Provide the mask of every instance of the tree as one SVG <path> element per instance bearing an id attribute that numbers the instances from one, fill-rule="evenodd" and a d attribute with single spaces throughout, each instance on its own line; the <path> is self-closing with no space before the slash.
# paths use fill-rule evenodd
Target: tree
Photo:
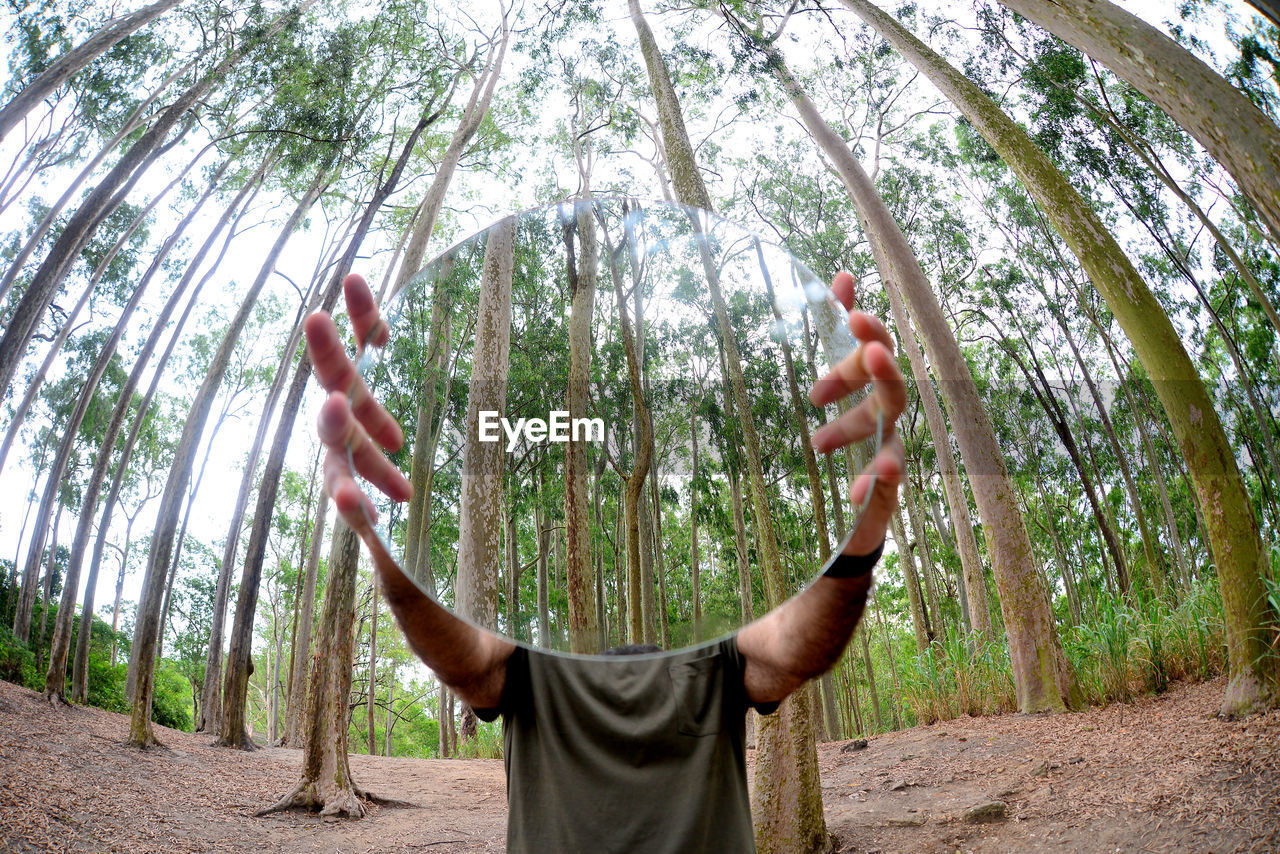
<path id="1" fill-rule="evenodd" d="M 182 0 L 158 0 L 150 5 L 108 21 L 92 36 L 54 61 L 26 86 L 0 110 L 0 140 L 37 105 L 73 75 L 120 41 L 178 4 Z"/>
<path id="2" fill-rule="evenodd" d="M 1265 556 L 1256 517 L 1231 448 L 1212 400 L 1163 308 L 1093 210 L 1024 131 L 996 106 L 989 97 L 893 18 L 864 0 L 841 0 L 934 82 L 1015 172 L 1070 247 L 1121 324 L 1153 382 L 1189 468 L 1217 564 L 1226 615 L 1231 677 L 1220 712 L 1233 716 L 1269 706 L 1280 697 L 1280 665 L 1268 653 L 1267 628 L 1276 619 L 1264 595 Z"/>
<path id="3" fill-rule="evenodd" d="M 796 852 L 825 851 L 829 843 L 822 807 L 808 690 L 793 693 L 784 701 L 778 714 L 763 718 L 760 728 L 761 751 L 757 759 L 755 816 L 758 848 L 763 852 L 784 851 Z M 784 588 L 773 522 L 766 498 L 766 489 L 757 436 L 743 380 L 740 359 L 715 271 L 703 254 L 709 288 L 725 350 L 728 378 L 738 411 L 746 449 L 758 543 L 769 605 L 781 604 Z M 659 118 L 666 159 L 677 199 L 682 203 L 711 211 L 711 200 L 698 168 L 669 71 L 637 0 L 628 0 L 629 13 L 637 33 Z"/>
<path id="4" fill-rule="evenodd" d="M 1051 4 L 1022 0 L 999 0 L 1005 5 L 1096 59 L 1147 96 L 1192 135 L 1227 170 L 1258 211 L 1270 231 L 1273 242 L 1280 244 L 1280 130 L 1253 102 L 1202 61 L 1153 26 L 1107 0 L 1059 0 Z"/>

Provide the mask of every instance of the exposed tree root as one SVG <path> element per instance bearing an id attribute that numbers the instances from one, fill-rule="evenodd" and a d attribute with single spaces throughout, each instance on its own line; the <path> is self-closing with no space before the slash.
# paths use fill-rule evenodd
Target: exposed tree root
<path id="1" fill-rule="evenodd" d="M 259 749 L 257 744 L 242 730 L 239 735 L 238 739 L 228 740 L 220 736 L 213 742 L 213 746 L 232 748 L 252 752 Z"/>
<path id="2" fill-rule="evenodd" d="M 274 813 L 296 809 L 314 811 L 318 809 L 321 816 L 347 817 L 355 819 L 362 818 L 367 812 L 360 800 L 360 796 L 354 787 L 336 788 L 324 793 L 315 782 L 303 780 L 292 791 L 273 805 L 255 813 L 255 817 L 263 817 Z"/>
<path id="3" fill-rule="evenodd" d="M 56 691 L 49 691 L 47 690 L 43 692 L 43 698 L 56 708 L 67 707 L 71 707 L 72 703 L 62 694 Z"/>

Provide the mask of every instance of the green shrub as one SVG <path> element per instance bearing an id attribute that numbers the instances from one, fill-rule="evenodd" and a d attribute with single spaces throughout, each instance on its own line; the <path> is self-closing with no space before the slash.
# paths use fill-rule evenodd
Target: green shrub
<path id="1" fill-rule="evenodd" d="M 156 669 L 152 702 L 152 716 L 153 722 L 164 726 L 189 732 L 193 730 L 192 713 L 192 700 L 188 681 L 170 661 L 161 661 Z"/>
<path id="2" fill-rule="evenodd" d="M 27 646 L 17 639 L 8 626 L 0 626 L 0 679 L 34 689 L 42 689 L 44 684 L 43 675 L 37 671 L 34 654 Z"/>

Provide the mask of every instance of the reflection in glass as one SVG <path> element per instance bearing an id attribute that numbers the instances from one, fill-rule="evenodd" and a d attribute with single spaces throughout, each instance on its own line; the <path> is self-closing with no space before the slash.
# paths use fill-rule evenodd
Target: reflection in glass
<path id="1" fill-rule="evenodd" d="M 856 344 L 825 284 L 784 250 L 704 211 L 613 198 L 562 204 L 509 217 L 449 249 L 422 270 L 386 307 L 392 341 L 361 363 L 369 385 L 406 430 L 406 447 L 393 457 L 414 485 L 412 502 L 380 508 L 383 538 L 407 575 L 454 612 L 522 643 L 589 654 L 620 645 L 653 643 L 669 650 L 721 637 L 804 587 L 857 522 L 858 510 L 848 508 L 849 480 L 879 443 L 828 458 L 807 456 L 808 433 L 838 413 L 817 411 L 806 398 L 814 379 Z"/>

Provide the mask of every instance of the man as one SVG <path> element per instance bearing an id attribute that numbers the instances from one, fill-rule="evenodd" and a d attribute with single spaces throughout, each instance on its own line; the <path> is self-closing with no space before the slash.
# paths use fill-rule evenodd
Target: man
<path id="1" fill-rule="evenodd" d="M 862 344 L 814 386 L 809 398 L 822 407 L 871 382 L 875 388 L 861 403 L 813 434 L 813 447 L 825 454 L 873 434 L 880 409 L 885 432 L 882 449 L 851 487 L 851 503 L 860 507 L 868 489 L 873 491 L 860 525 L 825 573 L 802 592 L 725 640 L 674 653 L 611 657 L 568 656 L 524 648 L 457 617 L 425 596 L 397 567 L 370 528 L 374 505 L 356 484 L 351 467 L 394 501 L 409 500 L 410 484 L 378 448 L 396 451 L 404 441 L 402 429 L 371 395 L 354 366 L 331 318 L 322 312 L 308 317 L 305 334 L 316 374 L 329 395 L 319 417 L 319 436 L 328 449 L 324 467 L 326 486 L 343 518 L 361 535 L 373 554 L 383 593 L 413 649 L 457 695 L 488 720 L 503 715 L 509 803 L 508 850 L 520 852 L 751 852 L 754 847 L 746 784 L 744 717 L 749 705 L 766 714 L 808 680 L 821 674 L 837 662 L 859 619 L 896 499 L 905 459 L 893 426 L 906 404 L 906 387 L 892 355 L 892 339 L 882 323 L 868 314 L 852 312 L 849 327 Z M 343 283 L 347 307 L 358 344 L 384 345 L 389 334 L 365 281 L 354 274 Z M 853 277 L 841 272 L 831 288 L 844 305 L 853 306 Z"/>

